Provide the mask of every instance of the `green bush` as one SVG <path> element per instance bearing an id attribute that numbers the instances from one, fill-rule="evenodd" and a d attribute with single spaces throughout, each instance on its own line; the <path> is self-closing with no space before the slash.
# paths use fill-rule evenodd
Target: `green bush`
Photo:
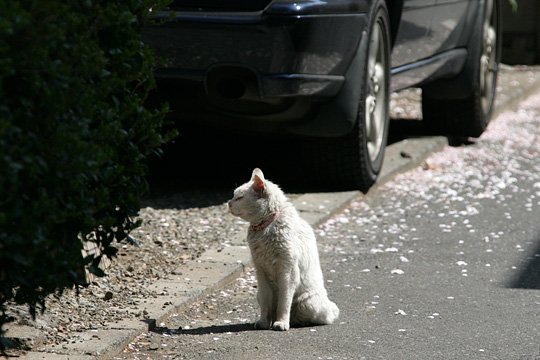
<path id="1" fill-rule="evenodd" d="M 98 267 L 101 255 L 81 256 L 83 242 L 94 242 L 105 256 L 115 256 L 114 241 L 121 241 L 139 224 L 131 221 L 140 209 L 140 198 L 147 189 L 147 157 L 170 139 L 163 124 L 165 108 L 149 109 L 145 102 L 148 92 L 154 87 L 153 68 L 155 61 L 152 53 L 141 41 L 141 29 L 150 6 L 156 6 L 156 1 L 142 0 L 29 0 L 25 1 L 1 1 L 0 27 L 0 337 L 3 325 L 9 320 L 6 315 L 6 303 L 10 301 L 28 305 L 32 315 L 44 310 L 45 296 L 75 285 L 85 284 L 84 268 L 98 275 L 104 275 Z"/>

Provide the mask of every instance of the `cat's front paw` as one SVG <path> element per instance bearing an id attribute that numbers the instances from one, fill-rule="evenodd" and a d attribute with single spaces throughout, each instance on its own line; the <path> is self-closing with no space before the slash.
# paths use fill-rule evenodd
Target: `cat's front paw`
<path id="1" fill-rule="evenodd" d="M 289 330 L 290 327 L 288 322 L 278 321 L 272 325 L 272 330 L 279 331 L 285 331 Z"/>
<path id="2" fill-rule="evenodd" d="M 260 330 L 266 330 L 270 329 L 271 324 L 270 323 L 268 320 L 264 319 L 260 318 L 262 319 L 257 320 L 254 325 L 255 329 Z"/>

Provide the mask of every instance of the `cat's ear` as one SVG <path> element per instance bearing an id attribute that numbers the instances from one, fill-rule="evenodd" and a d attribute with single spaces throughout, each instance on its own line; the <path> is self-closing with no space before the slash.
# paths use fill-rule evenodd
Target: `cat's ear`
<path id="1" fill-rule="evenodd" d="M 252 173 L 252 180 L 254 180 L 256 176 L 257 176 L 263 180 L 264 180 L 264 176 L 262 171 L 258 168 L 255 168 Z"/>
<path id="2" fill-rule="evenodd" d="M 257 168 L 255 169 L 254 169 L 252 174 L 253 188 L 257 193 L 263 193 L 265 189 L 265 181 L 264 176 L 261 170 Z"/>

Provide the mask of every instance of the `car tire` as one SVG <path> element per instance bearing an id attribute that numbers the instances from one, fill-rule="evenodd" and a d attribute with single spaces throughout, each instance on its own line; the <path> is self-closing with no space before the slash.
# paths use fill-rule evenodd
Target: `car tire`
<path id="1" fill-rule="evenodd" d="M 428 128 L 435 133 L 463 139 L 470 137 L 478 137 L 486 130 L 493 112 L 501 50 L 501 43 L 500 0 L 485 0 L 480 10 L 482 15 L 478 19 L 467 49 L 469 54 L 461 73 L 454 79 L 437 82 L 423 88 L 422 95 L 422 104 L 423 120 Z"/>
<path id="2" fill-rule="evenodd" d="M 389 119 L 390 51 L 391 38 L 388 11 L 384 0 L 376 0 L 373 4 L 367 26 L 348 73 L 343 88 L 331 104 L 331 109 L 324 109 L 328 116 L 344 114 L 354 120 L 354 126 L 351 132 L 344 136 L 335 138 L 313 138 L 308 141 L 307 149 L 318 179 L 335 187 L 343 189 L 367 191 L 375 182 L 381 170 L 388 136 Z"/>

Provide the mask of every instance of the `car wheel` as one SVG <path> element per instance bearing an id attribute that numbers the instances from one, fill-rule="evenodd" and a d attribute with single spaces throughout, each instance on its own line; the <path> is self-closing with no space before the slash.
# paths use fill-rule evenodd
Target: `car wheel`
<path id="1" fill-rule="evenodd" d="M 469 54 L 463 69 L 456 79 L 449 81 L 436 83 L 424 88 L 422 94 L 422 100 L 423 120 L 431 130 L 441 134 L 460 137 L 479 137 L 487 127 L 493 111 L 501 49 L 500 0 L 485 0 L 479 17 L 467 50 Z"/>
<path id="2" fill-rule="evenodd" d="M 365 41 L 361 42 L 351 66 L 355 71 L 350 71 L 346 78 L 346 82 L 334 104 L 341 107 L 340 111 L 329 111 L 330 114 L 341 114 L 345 108 L 354 113 L 346 114 L 355 119 L 353 130 L 347 135 L 339 138 L 323 138 L 311 139 L 310 158 L 316 162 L 317 177 L 322 180 L 340 188 L 360 190 L 366 192 L 375 182 L 381 170 L 388 136 L 389 116 L 390 40 L 390 33 L 388 11 L 384 1 L 380 0 L 374 2 L 368 26 L 364 35 Z"/>

